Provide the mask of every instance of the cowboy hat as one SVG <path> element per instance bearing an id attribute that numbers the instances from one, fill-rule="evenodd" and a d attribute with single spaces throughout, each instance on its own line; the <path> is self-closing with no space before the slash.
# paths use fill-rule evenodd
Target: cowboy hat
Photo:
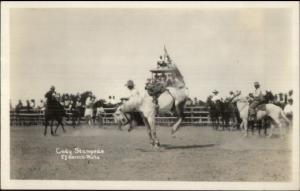
<path id="1" fill-rule="evenodd" d="M 129 86 L 134 86 L 134 82 L 132 80 L 128 80 L 126 84 L 124 85 L 128 87 Z"/>
<path id="2" fill-rule="evenodd" d="M 254 85 L 260 85 L 259 82 L 254 82 Z"/>

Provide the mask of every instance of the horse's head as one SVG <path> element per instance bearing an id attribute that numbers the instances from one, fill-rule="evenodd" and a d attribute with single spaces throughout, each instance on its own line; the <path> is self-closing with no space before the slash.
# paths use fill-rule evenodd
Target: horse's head
<path id="1" fill-rule="evenodd" d="M 268 101 L 266 102 L 273 101 L 274 100 L 274 96 L 275 97 L 271 91 L 266 91 L 266 92 L 264 96 L 264 100 Z"/>

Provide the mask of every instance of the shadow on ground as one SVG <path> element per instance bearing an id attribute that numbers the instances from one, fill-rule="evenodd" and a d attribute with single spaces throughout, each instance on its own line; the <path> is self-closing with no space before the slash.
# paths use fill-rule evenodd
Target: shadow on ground
<path id="1" fill-rule="evenodd" d="M 168 150 L 185 149 L 191 149 L 200 148 L 213 147 L 217 144 L 213 144 L 199 145 L 194 145 L 196 144 L 190 145 L 177 145 L 177 146 L 175 145 L 163 144 L 160 146 L 161 147 L 155 150 L 154 149 L 146 150 L 148 149 L 137 148 L 136 150 L 143 152 L 150 152 L 157 151 Z"/>
<path id="2" fill-rule="evenodd" d="M 187 149 L 202 148 L 211 147 L 215 146 L 215 144 L 211 144 L 199 145 L 194 145 L 196 144 L 190 145 L 179 145 L 175 146 L 173 145 L 163 144 L 160 146 L 167 150 L 176 149 Z"/>

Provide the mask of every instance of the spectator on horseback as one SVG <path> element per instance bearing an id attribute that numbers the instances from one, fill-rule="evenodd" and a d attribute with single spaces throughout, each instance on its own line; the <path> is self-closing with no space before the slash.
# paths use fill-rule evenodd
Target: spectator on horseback
<path id="1" fill-rule="evenodd" d="M 30 101 L 28 99 L 26 102 L 26 108 L 28 112 L 32 110 L 30 103 Z"/>
<path id="2" fill-rule="evenodd" d="M 36 109 L 36 104 L 34 99 L 31 99 L 30 104 L 30 108 L 35 109 Z"/>
<path id="3" fill-rule="evenodd" d="M 283 109 L 285 104 L 284 95 L 282 92 L 280 93 L 279 94 L 279 106 Z"/>
<path id="4" fill-rule="evenodd" d="M 17 113 L 24 107 L 22 102 L 20 99 L 18 103 L 15 108 L 15 109 Z"/>
<path id="5" fill-rule="evenodd" d="M 236 93 L 235 93 L 232 91 L 230 91 L 229 94 L 228 101 L 231 102 L 235 99 L 234 98 L 238 97 L 241 93 L 241 91 L 236 91 Z"/>
<path id="6" fill-rule="evenodd" d="M 48 107 L 50 103 L 51 104 L 52 101 L 53 103 L 55 96 L 55 87 L 53 86 L 52 85 L 50 89 L 45 95 L 47 105 Z"/>
<path id="7" fill-rule="evenodd" d="M 264 100 L 262 90 L 261 90 L 259 82 L 254 82 L 254 85 L 255 89 L 253 93 L 252 94 L 253 98 L 252 96 L 253 101 L 252 102 L 249 106 L 249 113 L 250 119 L 254 121 L 255 119 L 256 121 L 256 112 L 255 110 L 257 106 L 261 104 Z"/>
<path id="8" fill-rule="evenodd" d="M 229 94 L 229 98 L 233 98 L 235 95 L 233 91 L 230 91 Z"/>
<path id="9" fill-rule="evenodd" d="M 211 101 L 212 100 L 215 104 L 217 101 L 221 101 L 221 98 L 218 91 L 216 90 L 215 90 L 211 93 L 213 93 Z"/>

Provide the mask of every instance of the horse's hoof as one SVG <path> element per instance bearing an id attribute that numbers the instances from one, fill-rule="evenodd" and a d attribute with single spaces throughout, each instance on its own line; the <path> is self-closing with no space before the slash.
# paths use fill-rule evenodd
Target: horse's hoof
<path id="1" fill-rule="evenodd" d="M 128 128 L 128 132 L 131 132 L 133 129 L 133 127 L 129 127 L 131 128 Z"/>
<path id="2" fill-rule="evenodd" d="M 155 145 L 159 147 L 160 146 L 160 142 L 158 140 L 157 142 L 156 140 Z"/>
<path id="3" fill-rule="evenodd" d="M 159 145 L 155 144 L 154 143 L 153 147 L 156 151 L 157 150 L 161 147 Z"/>

